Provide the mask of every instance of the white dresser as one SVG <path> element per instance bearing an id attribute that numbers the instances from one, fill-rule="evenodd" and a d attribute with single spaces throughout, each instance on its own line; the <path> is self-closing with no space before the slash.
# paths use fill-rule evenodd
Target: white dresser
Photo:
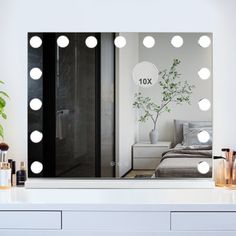
<path id="1" fill-rule="evenodd" d="M 236 236 L 236 191 L 231 191 L 223 189 L 109 189 L 33 189 L 15 188 L 8 191 L 0 191 L 0 236 L 7 236 L 97 236 L 121 236 L 197 236 L 201 235 L 206 236 Z"/>
<path id="2" fill-rule="evenodd" d="M 171 146 L 171 142 L 167 141 L 165 142 L 158 142 L 157 144 L 143 143 L 137 143 L 133 145 L 133 169 L 137 169 L 135 170 L 142 169 L 155 169 L 159 163 L 161 159 L 162 155 L 165 151 L 169 150 Z"/>

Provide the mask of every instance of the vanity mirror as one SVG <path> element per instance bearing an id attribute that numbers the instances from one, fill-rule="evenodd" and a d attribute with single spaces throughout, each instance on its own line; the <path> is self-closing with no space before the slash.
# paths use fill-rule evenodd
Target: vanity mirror
<path id="1" fill-rule="evenodd" d="M 212 33 L 89 33 L 28 33 L 28 169 L 29 177 L 64 177 L 87 178 L 162 179 L 197 178 L 212 178 Z"/>

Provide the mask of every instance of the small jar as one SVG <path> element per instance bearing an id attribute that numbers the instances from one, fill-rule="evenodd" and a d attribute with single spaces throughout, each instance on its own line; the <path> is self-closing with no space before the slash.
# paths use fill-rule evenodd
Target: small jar
<path id="1" fill-rule="evenodd" d="M 10 164 L 8 163 L 3 162 L 1 163 L 0 164 L 0 189 L 9 189 L 11 186 L 11 171 Z"/>

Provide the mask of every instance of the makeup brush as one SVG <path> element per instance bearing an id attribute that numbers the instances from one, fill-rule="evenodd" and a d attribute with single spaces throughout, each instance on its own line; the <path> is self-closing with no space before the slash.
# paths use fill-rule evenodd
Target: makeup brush
<path id="1" fill-rule="evenodd" d="M 8 152 L 9 146 L 5 143 L 0 143 L 1 156 L 1 160 L 0 161 L 2 162 L 6 162 L 7 150 Z"/>
<path id="2" fill-rule="evenodd" d="M 224 155 L 221 156 L 225 156 L 225 158 L 228 162 L 229 158 L 229 154 L 230 150 L 229 148 L 222 148 L 221 151 L 224 152 Z"/>

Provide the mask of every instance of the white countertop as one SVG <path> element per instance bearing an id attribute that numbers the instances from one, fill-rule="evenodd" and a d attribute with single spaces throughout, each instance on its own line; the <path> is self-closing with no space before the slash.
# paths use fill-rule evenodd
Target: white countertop
<path id="1" fill-rule="evenodd" d="M 121 211 L 176 211 L 180 210 L 183 211 L 236 211 L 236 190 L 220 189 L 221 188 L 209 189 L 35 189 L 13 188 L 9 190 L 0 190 L 0 210 L 80 210 Z"/>

